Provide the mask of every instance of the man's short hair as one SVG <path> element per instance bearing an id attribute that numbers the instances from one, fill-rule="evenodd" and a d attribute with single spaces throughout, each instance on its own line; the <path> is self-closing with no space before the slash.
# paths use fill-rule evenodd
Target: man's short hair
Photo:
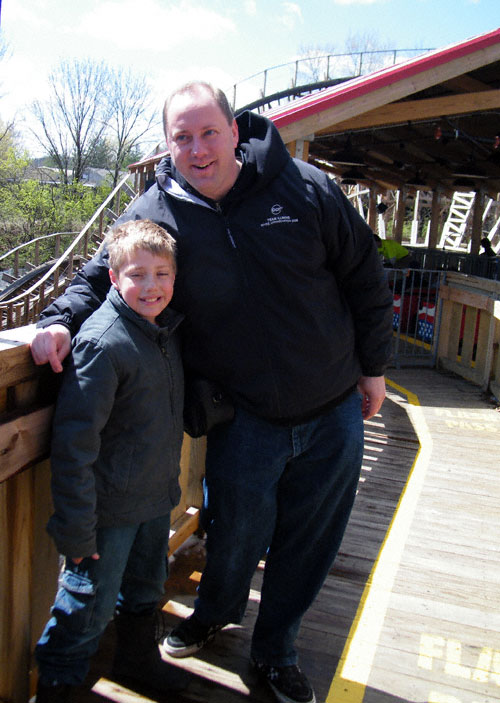
<path id="1" fill-rule="evenodd" d="M 108 251 L 110 267 L 116 274 L 124 264 L 130 255 L 139 250 L 145 250 L 154 255 L 170 259 L 174 266 L 175 271 L 176 262 L 175 258 L 176 244 L 172 236 L 162 227 L 148 219 L 132 220 L 115 227 L 106 235 L 105 242 Z"/>
<path id="2" fill-rule="evenodd" d="M 165 135 L 167 138 L 167 130 L 168 126 L 167 115 L 172 99 L 178 95 L 188 94 L 193 95 L 199 90 L 204 90 L 208 92 L 217 104 L 230 125 L 232 125 L 234 117 L 233 111 L 224 92 L 220 89 L 215 87 L 208 82 L 200 81 L 191 81 L 174 90 L 167 98 L 164 105 L 163 114 L 163 126 Z"/>

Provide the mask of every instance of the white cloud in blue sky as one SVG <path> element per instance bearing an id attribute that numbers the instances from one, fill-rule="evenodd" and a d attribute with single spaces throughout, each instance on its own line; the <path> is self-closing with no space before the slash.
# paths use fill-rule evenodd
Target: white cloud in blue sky
<path id="1" fill-rule="evenodd" d="M 377 3 L 380 4 L 380 3 L 385 0 L 333 0 L 334 4 L 341 5 L 369 5 Z"/>
<path id="2" fill-rule="evenodd" d="M 257 5 L 256 0 L 244 0 L 243 4 L 245 13 L 248 15 L 256 15 L 257 13 Z"/>
<path id="3" fill-rule="evenodd" d="M 100 4 L 84 14 L 78 28 L 79 32 L 93 38 L 125 46 L 149 50 L 161 38 L 171 46 L 176 46 L 191 41 L 206 42 L 219 39 L 237 31 L 236 25 L 232 18 L 200 2 L 163 3 L 158 0 L 141 0 L 139 13 L 137 0 L 125 0 L 119 1 L 109 0 Z M 70 25 L 65 28 L 71 30 Z"/>
<path id="4" fill-rule="evenodd" d="M 282 8 L 282 12 L 277 20 L 287 29 L 291 31 L 291 30 L 295 29 L 297 22 L 303 23 L 303 17 L 301 9 L 297 3 L 289 2 L 282 2 L 281 6 Z"/>

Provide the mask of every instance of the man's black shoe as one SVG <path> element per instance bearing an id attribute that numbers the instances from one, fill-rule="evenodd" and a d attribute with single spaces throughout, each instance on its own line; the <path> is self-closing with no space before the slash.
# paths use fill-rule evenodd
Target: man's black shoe
<path id="1" fill-rule="evenodd" d="M 216 634 L 225 625 L 214 625 L 208 626 L 203 624 L 197 619 L 195 615 L 192 615 L 177 626 L 170 633 L 163 641 L 161 645 L 162 650 L 171 656 L 180 658 L 190 656 L 201 649 L 213 640 Z"/>
<path id="2" fill-rule="evenodd" d="M 316 700 L 314 692 L 306 677 L 297 665 L 278 667 L 268 665 L 252 660 L 253 665 L 261 678 L 268 683 L 277 699 L 281 703 L 315 703 Z"/>

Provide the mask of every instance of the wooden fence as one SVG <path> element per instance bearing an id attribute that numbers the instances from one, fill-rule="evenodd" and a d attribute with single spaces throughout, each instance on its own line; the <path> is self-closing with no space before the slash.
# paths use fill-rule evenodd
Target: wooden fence
<path id="1" fill-rule="evenodd" d="M 56 588 L 59 560 L 54 546 L 45 529 L 51 510 L 49 446 L 50 428 L 58 377 L 47 366 L 37 367 L 32 363 L 29 344 L 35 329 L 32 325 L 0 332 L 0 702 L 5 703 L 27 703 L 35 688 L 36 678 L 32 653 L 49 614 Z M 202 497 L 201 479 L 204 463 L 204 440 L 192 440 L 186 436 L 183 445 L 181 463 L 181 502 L 172 515 L 170 550 L 174 551 L 191 534 L 197 529 Z"/>
<path id="2" fill-rule="evenodd" d="M 492 393 L 500 400 L 500 282 L 456 273 L 447 272 L 444 284 L 440 290 L 441 311 L 438 323 L 438 366 L 446 370 L 451 371 Z"/>

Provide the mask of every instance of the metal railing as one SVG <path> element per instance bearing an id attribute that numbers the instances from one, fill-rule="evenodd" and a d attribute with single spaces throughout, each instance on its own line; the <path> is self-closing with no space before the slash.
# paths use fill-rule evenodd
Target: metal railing
<path id="1" fill-rule="evenodd" d="M 440 308 L 439 301 L 439 292 L 444 274 L 439 271 L 412 269 L 386 269 L 388 280 L 393 296 L 393 356 L 392 363 L 396 368 L 415 365 L 435 366 L 437 357 Z"/>
<path id="2" fill-rule="evenodd" d="M 250 76 L 234 84 L 228 91 L 233 109 L 236 110 L 274 94 L 286 92 L 285 88 L 291 91 L 299 86 L 323 83 L 334 80 L 347 80 L 400 62 L 431 50 L 427 48 L 420 49 L 394 49 L 352 52 L 305 57 L 271 67 Z"/>

